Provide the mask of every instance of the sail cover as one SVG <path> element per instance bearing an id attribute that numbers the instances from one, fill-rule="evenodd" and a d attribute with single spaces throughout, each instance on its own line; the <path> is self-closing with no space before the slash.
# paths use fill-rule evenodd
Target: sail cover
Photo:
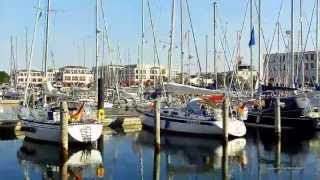
<path id="1" fill-rule="evenodd" d="M 171 82 L 166 84 L 165 85 L 167 92 L 175 94 L 187 94 L 200 95 L 198 94 L 205 95 L 221 94 L 225 93 L 223 91 L 219 90 L 213 90 L 202 88 L 192 86 L 188 85 L 184 85 L 176 83 Z"/>

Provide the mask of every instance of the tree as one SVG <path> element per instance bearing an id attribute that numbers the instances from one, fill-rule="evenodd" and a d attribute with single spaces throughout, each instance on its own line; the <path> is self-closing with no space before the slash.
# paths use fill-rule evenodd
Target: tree
<path id="1" fill-rule="evenodd" d="M 8 83 L 10 78 L 8 74 L 4 71 L 0 71 L 0 84 L 4 83 Z"/>

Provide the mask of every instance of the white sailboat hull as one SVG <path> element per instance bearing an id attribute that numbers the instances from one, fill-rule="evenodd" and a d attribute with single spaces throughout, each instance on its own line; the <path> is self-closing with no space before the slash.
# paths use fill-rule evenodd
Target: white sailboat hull
<path id="1" fill-rule="evenodd" d="M 163 131 L 167 131 L 179 133 L 199 135 L 205 135 L 209 136 L 212 135 L 216 135 L 218 136 L 223 135 L 223 126 L 222 121 L 217 121 L 201 120 L 197 119 L 172 117 L 161 116 L 160 123 L 160 129 Z M 229 121 L 229 129 L 228 133 L 233 136 L 238 137 L 244 136 L 246 133 L 246 129 L 245 124 L 241 121 L 234 119 L 230 120 Z M 152 113 L 147 113 L 147 111 L 144 115 L 143 121 L 143 125 L 148 127 L 153 128 L 155 127 L 155 123 L 154 116 Z"/>
<path id="2" fill-rule="evenodd" d="M 60 143 L 61 141 L 61 133 L 60 124 L 56 123 L 36 122 L 37 121 L 27 120 L 22 120 L 22 124 L 26 132 L 25 131 L 25 136 L 28 138 L 37 140 Z M 99 123 L 91 123 L 87 124 L 83 123 L 69 123 L 68 127 L 69 141 L 75 143 L 75 142 L 80 143 L 89 143 L 97 141 L 100 136 L 101 136 L 103 128 L 103 125 Z"/>

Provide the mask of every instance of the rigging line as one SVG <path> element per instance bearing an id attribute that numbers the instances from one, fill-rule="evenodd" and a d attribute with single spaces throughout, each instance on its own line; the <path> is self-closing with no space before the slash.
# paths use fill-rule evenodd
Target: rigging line
<path id="1" fill-rule="evenodd" d="M 151 8 L 149 0 L 147 0 L 148 10 L 149 14 L 150 24 L 152 29 L 153 41 L 154 45 L 154 49 L 156 56 L 156 57 L 158 64 L 159 68 L 159 72 L 160 84 L 164 85 L 163 84 L 162 73 L 161 74 L 160 61 L 158 51 L 157 42 L 156 40 L 155 29 L 153 21 L 151 12 Z"/>
<path id="2" fill-rule="evenodd" d="M 245 11 L 244 18 L 242 22 L 241 29 L 239 35 L 239 41 L 241 41 L 243 30 L 244 32 L 245 21 L 246 19 L 249 6 L 249 2 L 251 1 L 248 0 L 247 3 Z M 229 55 L 232 60 L 234 58 L 237 47 L 237 43 L 233 49 L 233 52 L 231 56 L 231 54 L 230 47 L 228 50 Z M 235 70 L 232 75 L 231 82 L 230 84 L 232 84 L 235 73 Z M 217 12 L 218 20 L 219 18 L 222 23 L 221 16 L 219 16 L 219 12 L 218 14 Z M 233 65 L 235 68 L 237 64 L 234 60 Z M 231 70 L 229 63 L 227 61 L 228 67 L 228 69 Z M 220 29 L 221 32 L 219 33 L 223 32 L 222 27 Z M 222 43 L 221 40 L 221 35 L 220 38 L 220 43 Z M 231 85 L 229 88 L 229 92 L 231 87 Z"/>
<path id="3" fill-rule="evenodd" d="M 281 34 L 281 35 L 285 48 L 288 49 L 289 48 L 289 44 L 286 42 L 284 32 L 283 34 L 284 31 L 280 23 L 279 22 L 279 26 Z"/>
<path id="4" fill-rule="evenodd" d="M 110 62 L 112 65 L 113 53 L 112 49 L 109 35 L 108 30 L 107 19 L 106 19 L 104 10 L 103 6 L 103 2 L 102 1 L 104 0 L 100 0 L 100 5 L 102 17 L 104 23 L 105 35 L 105 40 L 107 41 L 107 45 L 109 54 L 108 54 L 110 58 Z"/>
<path id="5" fill-rule="evenodd" d="M 249 0 L 247 1 L 247 5 L 245 10 L 244 21 L 243 19 L 242 24 L 240 32 L 239 40 L 241 40 L 243 31 L 244 30 L 245 22 L 246 19 L 249 6 Z M 233 59 L 237 48 L 237 45 L 235 45 L 234 49 L 233 47 L 233 51 L 232 55 L 229 48 L 228 53 L 229 51 L 229 57 L 230 55 L 231 59 Z M 222 29 L 222 26 L 220 30 L 221 32 L 225 31 Z M 221 22 L 222 22 L 221 18 L 222 19 L 220 15 L 219 18 Z M 219 15 L 218 12 L 217 14 Z M 230 71 L 230 66 L 229 69 Z"/>
<path id="6" fill-rule="evenodd" d="M 316 4 L 316 0 L 315 0 L 314 4 L 315 2 L 315 4 L 313 8 L 312 13 L 310 19 L 310 21 L 307 34 L 303 50 L 303 54 L 302 52 L 301 56 L 304 57 L 308 41 L 311 29 L 311 27 L 313 20 L 315 10 Z M 301 66 L 301 64 L 303 61 L 302 57 L 301 59 L 300 57 L 299 65 Z M 296 77 L 296 81 L 298 77 L 298 76 L 297 74 Z"/>
<path id="7" fill-rule="evenodd" d="M 248 0 L 247 3 L 245 11 L 245 13 L 241 28 L 239 35 L 239 44 L 240 44 L 242 37 L 242 33 L 243 33 L 246 20 L 249 7 L 250 3 L 250 0 Z M 229 91 L 231 90 L 231 84 L 232 84 L 234 80 L 234 76 L 236 75 L 236 71 L 234 71 L 231 78 L 230 84 Z M 236 70 L 237 66 L 237 61 L 232 62 L 235 64 L 233 65 Z M 234 48 L 234 52 L 235 54 L 235 51 L 238 45 L 237 44 Z M 232 59 L 235 57 L 233 57 L 234 55 L 233 53 Z M 236 77 L 237 79 L 237 76 Z"/>
<path id="8" fill-rule="evenodd" d="M 202 71 L 201 67 L 199 55 L 197 46 L 195 37 L 193 25 L 191 17 L 189 5 L 188 0 L 185 0 L 187 6 L 187 10 L 190 24 L 192 33 L 192 35 L 194 43 L 195 51 L 196 51 L 196 55 L 198 63 L 199 70 L 200 76 Z M 203 82 L 203 78 L 202 76 L 202 80 Z"/>

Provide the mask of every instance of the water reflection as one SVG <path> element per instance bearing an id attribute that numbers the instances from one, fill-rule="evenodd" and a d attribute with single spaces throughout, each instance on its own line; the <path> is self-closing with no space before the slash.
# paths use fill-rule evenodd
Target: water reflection
<path id="1" fill-rule="evenodd" d="M 224 177 L 226 178 L 234 176 L 232 171 L 224 171 L 223 175 L 221 170 L 227 170 L 229 165 L 233 167 L 243 168 L 247 162 L 246 154 L 244 150 L 246 145 L 246 140 L 242 138 L 232 140 L 224 144 L 220 139 L 208 139 L 189 137 L 167 135 L 163 135 L 161 138 L 161 147 L 160 154 L 154 153 L 153 175 L 154 179 L 159 179 L 159 174 L 166 175 L 166 179 L 182 178 L 183 179 L 192 176 L 196 176 L 208 178 L 211 176 Z M 136 141 L 139 146 L 146 147 L 153 147 L 153 134 L 147 132 L 140 133 Z M 162 163 L 165 162 L 163 171 L 159 173 L 160 169 L 160 157 Z"/>
<path id="2" fill-rule="evenodd" d="M 17 158 L 23 172 L 24 179 L 39 179 L 40 177 L 44 179 L 72 179 L 95 178 L 103 178 L 104 174 L 104 169 L 102 156 L 99 150 L 93 149 L 85 149 L 77 147 L 72 149 L 70 153 L 69 157 L 66 162 L 63 162 L 59 153 L 60 151 L 59 146 L 55 144 L 47 144 L 24 140 L 23 144 L 17 152 Z M 66 172 L 62 172 L 65 168 Z"/>

